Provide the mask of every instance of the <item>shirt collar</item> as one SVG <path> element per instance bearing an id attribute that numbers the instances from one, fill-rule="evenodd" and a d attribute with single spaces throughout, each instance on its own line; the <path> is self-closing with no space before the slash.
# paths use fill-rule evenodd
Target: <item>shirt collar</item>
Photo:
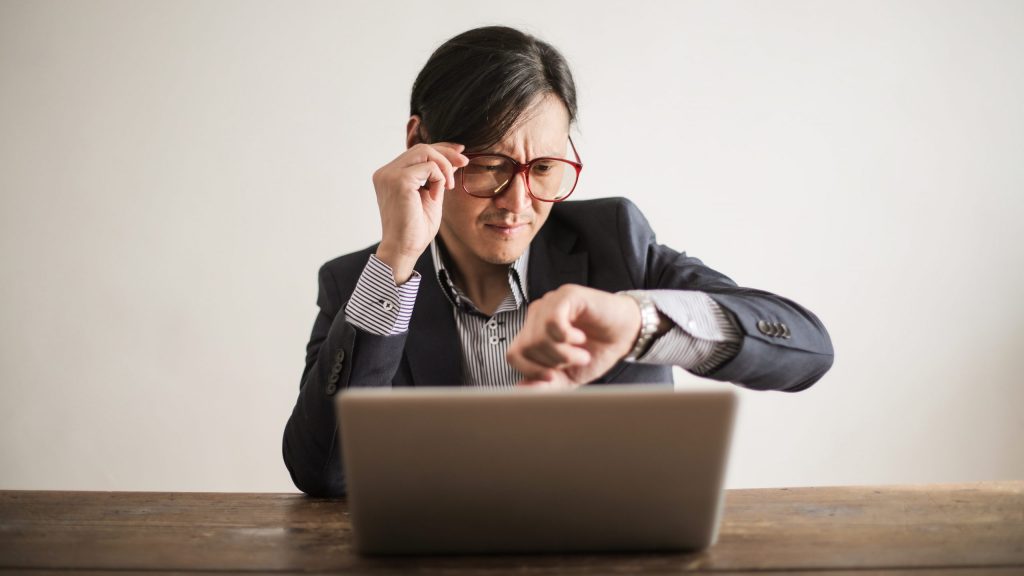
<path id="1" fill-rule="evenodd" d="M 448 255 L 438 234 L 431 243 L 430 248 L 434 267 L 437 272 L 437 278 L 443 292 L 456 309 L 478 311 L 476 307 L 454 283 L 447 268 L 446 262 Z M 508 278 L 511 294 L 514 299 L 516 309 L 529 302 L 525 285 L 527 277 L 530 249 L 529 244 L 525 252 L 508 267 Z"/>

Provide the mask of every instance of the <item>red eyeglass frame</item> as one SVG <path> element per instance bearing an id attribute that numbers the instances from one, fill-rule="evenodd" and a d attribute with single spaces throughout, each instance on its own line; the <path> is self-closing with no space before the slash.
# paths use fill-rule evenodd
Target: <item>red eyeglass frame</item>
<path id="1" fill-rule="evenodd" d="M 493 156 L 504 158 L 511 162 L 514 168 L 512 178 L 524 173 L 524 182 L 529 195 L 536 200 L 554 203 L 561 202 L 569 198 L 578 185 L 583 164 L 570 135 L 569 142 L 576 158 L 576 162 L 563 158 L 546 156 L 535 158 L 523 164 L 505 154 L 487 152 L 471 153 L 462 153 L 471 160 L 478 157 Z M 552 200 L 540 198 L 533 194 L 529 184 L 529 169 L 536 163 L 543 160 L 555 160 L 567 163 L 574 167 L 576 171 L 576 180 L 571 190 L 561 198 Z M 494 198 L 500 194 L 482 196 L 467 191 L 464 179 L 461 186 L 464 192 L 476 198 Z"/>

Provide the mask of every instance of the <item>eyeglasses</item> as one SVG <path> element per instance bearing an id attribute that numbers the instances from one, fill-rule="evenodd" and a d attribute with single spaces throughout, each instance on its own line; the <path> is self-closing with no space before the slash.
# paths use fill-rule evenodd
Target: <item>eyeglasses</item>
<path id="1" fill-rule="evenodd" d="M 569 141 L 576 158 L 575 162 L 563 158 L 547 157 L 536 158 L 524 164 L 506 155 L 493 153 L 463 153 L 470 160 L 468 165 L 459 169 L 462 173 L 462 186 L 465 192 L 475 197 L 490 198 L 501 194 L 518 174 L 524 174 L 527 191 L 535 199 L 547 202 L 559 202 L 565 200 L 575 189 L 583 165 L 570 136 Z"/>

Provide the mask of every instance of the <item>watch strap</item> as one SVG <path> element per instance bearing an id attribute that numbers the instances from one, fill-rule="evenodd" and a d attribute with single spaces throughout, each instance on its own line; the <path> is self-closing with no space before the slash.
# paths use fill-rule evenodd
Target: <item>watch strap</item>
<path id="1" fill-rule="evenodd" d="M 641 326 L 638 335 L 632 350 L 622 359 L 627 362 L 634 362 L 647 351 L 657 332 L 660 322 L 658 310 L 653 301 L 648 295 L 641 291 L 624 291 L 619 293 L 633 298 L 638 304 L 641 315 Z"/>

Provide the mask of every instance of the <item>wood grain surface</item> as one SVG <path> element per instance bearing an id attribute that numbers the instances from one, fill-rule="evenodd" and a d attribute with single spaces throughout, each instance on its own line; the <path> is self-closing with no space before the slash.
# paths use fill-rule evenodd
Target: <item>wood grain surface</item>
<path id="1" fill-rule="evenodd" d="M 804 574 L 899 574 L 936 572 L 950 576 L 981 574 L 1024 574 L 1024 480 L 967 484 L 729 490 L 718 544 L 706 551 L 690 554 L 597 554 L 571 555 L 362 557 L 355 553 L 345 500 L 314 499 L 295 494 L 89 492 L 0 491 L 0 570 L 52 574 L 73 570 L 79 575 L 143 570 L 153 574 L 197 571 L 303 573 L 499 574 L 668 573 L 703 572 L 730 574 L 799 571 Z"/>

